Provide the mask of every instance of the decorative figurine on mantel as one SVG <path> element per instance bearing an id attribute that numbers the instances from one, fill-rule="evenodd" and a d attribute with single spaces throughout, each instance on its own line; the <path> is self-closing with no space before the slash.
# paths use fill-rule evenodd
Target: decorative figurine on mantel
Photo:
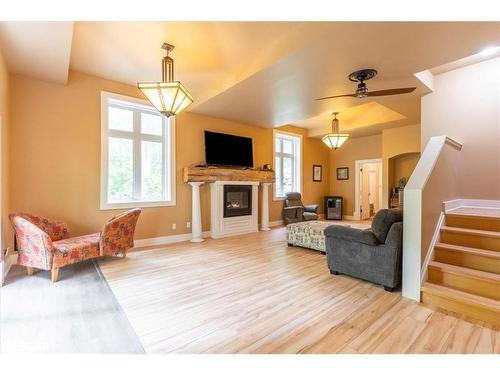
<path id="1" fill-rule="evenodd" d="M 261 169 L 263 171 L 271 171 L 273 170 L 271 165 L 269 164 L 264 164 Z"/>

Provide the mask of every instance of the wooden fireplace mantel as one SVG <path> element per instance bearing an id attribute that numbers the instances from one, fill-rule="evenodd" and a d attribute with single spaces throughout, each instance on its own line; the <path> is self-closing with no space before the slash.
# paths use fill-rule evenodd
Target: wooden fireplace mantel
<path id="1" fill-rule="evenodd" d="M 187 183 L 190 182 L 205 182 L 228 181 L 256 181 L 264 183 L 271 183 L 275 182 L 275 171 L 269 171 L 242 169 L 219 168 L 197 167 L 185 167 L 183 171 L 183 181 Z"/>

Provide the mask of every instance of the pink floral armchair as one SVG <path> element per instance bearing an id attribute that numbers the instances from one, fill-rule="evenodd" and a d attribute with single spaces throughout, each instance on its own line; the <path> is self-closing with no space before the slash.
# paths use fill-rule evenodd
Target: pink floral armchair
<path id="1" fill-rule="evenodd" d="M 18 252 L 18 264 L 26 266 L 28 275 L 32 274 L 34 269 L 51 270 L 53 283 L 57 281 L 59 270 L 62 267 L 85 260 L 109 255 L 114 256 L 121 254 L 126 257 L 128 249 L 133 248 L 135 227 L 141 210 L 136 208 L 112 218 L 104 227 L 102 232 L 70 238 L 68 227 L 65 223 L 27 214 L 11 214 L 9 217 L 15 232 L 16 244 Z"/>

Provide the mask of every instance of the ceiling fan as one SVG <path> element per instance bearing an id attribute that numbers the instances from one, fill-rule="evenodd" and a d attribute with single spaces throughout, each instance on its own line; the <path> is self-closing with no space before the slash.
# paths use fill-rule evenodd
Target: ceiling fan
<path id="1" fill-rule="evenodd" d="M 357 88 L 354 94 L 349 94 L 329 96 L 316 99 L 317 100 L 322 100 L 335 98 L 342 97 L 354 97 L 361 98 L 370 97 L 385 96 L 403 94 L 410 93 L 414 91 L 417 87 L 399 88 L 382 90 L 374 91 L 370 92 L 366 86 L 365 81 L 371 79 L 377 75 L 377 70 L 373 69 L 363 69 L 349 74 L 348 79 L 353 82 L 358 82 Z"/>

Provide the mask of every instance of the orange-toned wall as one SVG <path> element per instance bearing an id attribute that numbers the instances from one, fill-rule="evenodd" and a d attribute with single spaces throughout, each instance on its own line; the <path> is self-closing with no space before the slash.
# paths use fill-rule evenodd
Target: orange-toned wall
<path id="1" fill-rule="evenodd" d="M 459 159 L 458 194 L 459 198 L 500 200 L 500 57 L 488 60 L 434 76 L 434 91 L 422 98 L 422 118 L 421 145 L 423 150 L 431 136 L 445 135 L 463 144 Z"/>
<path id="2" fill-rule="evenodd" d="M 376 159 L 382 156 L 382 135 L 375 135 L 348 139 L 341 148 L 331 152 L 331 179 L 331 194 L 337 196 L 342 196 L 344 199 L 344 206 L 343 210 L 344 215 L 352 216 L 354 212 L 355 192 L 355 178 L 354 173 L 356 160 Z M 336 169 L 341 167 L 349 167 L 349 180 L 336 180 Z"/>
<path id="3" fill-rule="evenodd" d="M 11 95 L 10 108 L 13 127 L 10 135 L 11 151 L 10 185 L 13 191 L 10 198 L 12 211 L 27 211 L 66 221 L 75 235 L 96 231 L 117 211 L 99 209 L 100 142 L 100 90 L 133 96 L 142 97 L 136 87 L 71 71 L 68 85 L 54 84 L 16 75 L 11 76 Z M 191 188 L 182 182 L 182 168 L 204 160 L 203 133 L 204 129 L 251 137 L 254 145 L 254 162 L 256 166 L 273 162 L 273 130 L 252 126 L 184 111 L 176 119 L 176 150 L 177 206 L 171 207 L 145 208 L 138 225 L 136 235 L 137 239 L 187 233 L 186 222 L 191 220 Z M 321 204 L 323 196 L 329 193 L 329 150 L 318 140 L 305 137 L 305 130 L 287 125 L 284 130 L 303 134 L 303 180 L 306 202 Z M 203 230 L 209 230 L 209 186 L 203 185 L 201 189 Z M 273 201 L 270 191 L 270 221 L 281 220 L 282 201 Z M 312 164 L 324 165 L 323 183 L 312 183 Z M 177 231 L 171 229 L 173 223 L 177 223 Z M 26 103 L 30 103 L 29 111 L 26 110 Z"/>
<path id="4" fill-rule="evenodd" d="M 0 229 L 0 258 L 3 258 L 3 251 L 4 247 L 10 244 L 9 240 L 11 237 L 10 226 L 8 222 L 9 202 L 9 191 L 8 187 L 9 173 L 9 152 L 8 148 L 9 144 L 8 140 L 9 134 L 9 112 L 8 103 L 9 81 L 9 77 L 7 69 L 1 53 L 0 54 L 0 180 L 0 211 L 2 227 Z"/>

